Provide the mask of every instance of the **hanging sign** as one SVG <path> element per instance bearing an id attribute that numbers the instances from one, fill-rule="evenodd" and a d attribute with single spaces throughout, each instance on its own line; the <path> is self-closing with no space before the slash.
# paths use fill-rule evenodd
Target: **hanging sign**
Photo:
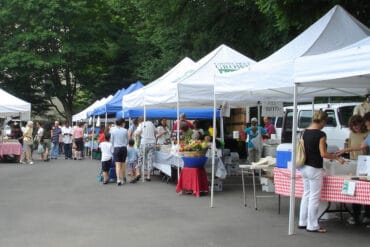
<path id="1" fill-rule="evenodd" d="M 221 107 L 221 116 L 224 117 L 230 117 L 230 106 L 228 102 L 224 101 Z"/>
<path id="2" fill-rule="evenodd" d="M 283 116 L 284 108 L 283 109 L 283 104 L 282 102 L 274 101 L 265 101 L 267 102 L 262 102 L 262 116 L 270 117 L 274 117 Z"/>

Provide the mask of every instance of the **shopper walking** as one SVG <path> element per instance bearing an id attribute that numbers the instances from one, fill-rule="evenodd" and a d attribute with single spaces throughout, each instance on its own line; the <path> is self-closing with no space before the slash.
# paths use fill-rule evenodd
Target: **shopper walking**
<path id="1" fill-rule="evenodd" d="M 140 137 L 141 143 L 140 141 L 139 156 L 139 167 L 145 171 L 146 169 L 147 173 L 145 179 L 147 181 L 151 181 L 150 175 L 152 168 L 153 158 L 156 141 L 156 134 L 158 133 L 157 130 L 154 125 L 151 121 L 145 121 L 141 123 L 140 123 L 135 133 Z"/>
<path id="2" fill-rule="evenodd" d="M 62 134 L 63 138 L 64 150 L 65 159 L 72 159 L 72 135 L 73 131 L 71 126 L 70 125 L 68 121 L 66 121 L 64 126 L 62 128 Z"/>
<path id="3" fill-rule="evenodd" d="M 126 182 L 126 162 L 127 152 L 128 138 L 128 134 L 127 130 L 123 127 L 124 123 L 124 119 L 120 119 L 116 120 L 116 126 L 115 126 L 110 129 L 111 139 L 111 143 L 114 149 L 113 154 L 113 156 L 115 164 L 117 180 L 117 185 L 119 186 Z"/>
<path id="4" fill-rule="evenodd" d="M 55 121 L 51 131 L 51 159 L 57 159 L 59 156 L 59 140 L 61 139 L 62 131 L 60 127 L 59 126 L 59 122 L 57 121 Z"/>
<path id="5" fill-rule="evenodd" d="M 32 160 L 32 154 L 33 136 L 32 137 L 33 129 L 33 123 L 32 121 L 28 121 L 24 132 L 23 133 L 23 147 L 21 156 L 20 163 L 26 164 L 26 162 L 31 165 L 35 163 Z"/>

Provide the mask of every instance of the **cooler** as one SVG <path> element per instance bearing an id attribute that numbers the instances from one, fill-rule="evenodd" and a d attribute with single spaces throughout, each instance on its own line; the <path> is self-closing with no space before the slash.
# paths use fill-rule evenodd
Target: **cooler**
<path id="1" fill-rule="evenodd" d="M 292 151 L 292 144 L 290 143 L 284 143 L 286 144 L 281 144 L 277 146 L 276 153 L 276 167 L 281 168 L 287 168 L 288 166 L 288 162 L 291 161 Z"/>

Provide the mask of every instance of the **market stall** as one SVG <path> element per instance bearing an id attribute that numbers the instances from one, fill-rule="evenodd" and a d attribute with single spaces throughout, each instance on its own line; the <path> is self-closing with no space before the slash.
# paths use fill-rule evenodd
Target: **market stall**
<path id="1" fill-rule="evenodd" d="M 276 100 L 293 101 L 296 110 L 298 100 L 313 98 L 319 96 L 357 96 L 364 95 L 369 89 L 369 77 L 365 76 L 369 74 L 367 63 L 365 59 L 366 49 L 361 49 L 362 56 L 360 61 L 356 60 L 359 54 L 355 52 L 356 48 L 344 55 L 340 63 L 326 56 L 332 51 L 339 54 L 349 46 L 369 36 L 369 29 L 347 13 L 341 6 L 335 6 L 330 11 L 293 40 L 269 57 L 263 60 L 249 70 L 240 71 L 232 74 L 219 76 L 216 80 L 220 80 L 215 89 L 215 94 L 218 101 L 228 100 L 236 103 L 250 100 Z M 289 234 L 293 235 L 294 231 L 295 200 L 292 195 L 290 202 L 289 225 Z M 294 109 L 293 124 L 293 148 L 296 143 L 297 113 Z M 295 185 L 295 163 L 291 170 L 291 194 L 294 195 Z M 241 82 L 237 87 L 233 86 L 234 81 Z M 292 160 L 295 160 L 295 149 L 292 153 Z M 318 60 L 325 63 L 317 63 Z M 345 66 L 349 62 L 351 66 Z M 330 77 L 325 76 L 330 73 Z M 307 67 L 304 66 L 307 61 Z"/>
<path id="2" fill-rule="evenodd" d="M 22 147 L 18 140 L 13 138 L 12 134 L 14 126 L 8 126 L 8 121 L 15 119 L 19 121 L 26 121 L 30 120 L 31 108 L 31 104 L 16 97 L 0 89 L 0 117 L 3 121 L 3 125 L 1 131 L 0 154 L 0 160 L 7 156 L 18 159 L 22 151 Z M 20 128 L 19 122 L 16 127 Z"/>
<path id="3" fill-rule="evenodd" d="M 350 179 L 354 176 L 344 175 L 325 175 L 323 181 L 323 185 L 321 195 L 321 201 L 333 202 L 346 203 L 353 203 L 370 205 L 370 182 L 367 181 L 353 180 Z M 290 179 L 291 173 L 289 169 L 279 168 L 275 168 L 274 173 L 275 193 L 281 195 L 286 196 L 290 196 Z M 300 171 L 296 171 L 295 188 L 295 197 L 301 198 L 303 193 L 303 180 Z M 353 181 L 354 185 L 354 194 L 352 195 L 348 192 L 344 191 L 344 188 L 349 181 Z"/>
<path id="4" fill-rule="evenodd" d="M 165 174 L 170 177 L 172 177 L 172 171 L 171 167 L 173 167 L 177 168 L 177 167 L 181 168 L 184 166 L 184 162 L 180 155 L 177 155 L 173 153 L 166 151 L 156 151 L 154 157 L 153 166 L 164 173 Z M 215 165 L 215 169 L 216 171 L 215 176 L 219 178 L 225 178 L 227 175 L 226 169 L 222 160 L 221 157 L 217 157 L 216 160 Z M 205 167 L 208 172 L 212 165 L 212 162 L 211 157 L 208 157 L 205 164 Z"/>
<path id="5" fill-rule="evenodd" d="M 31 108 L 31 104 L 12 95 L 1 89 L 0 90 L 0 118 L 16 118 L 22 121 L 26 121 L 30 120 Z"/>
<path id="6" fill-rule="evenodd" d="M 5 155 L 14 157 L 16 156 L 20 156 L 22 152 L 22 147 L 18 140 L 13 140 L 15 141 L 8 141 L 0 143 L 0 160 L 3 159 L 3 158 Z M 19 157 L 16 157 L 16 159 L 19 159 Z"/>

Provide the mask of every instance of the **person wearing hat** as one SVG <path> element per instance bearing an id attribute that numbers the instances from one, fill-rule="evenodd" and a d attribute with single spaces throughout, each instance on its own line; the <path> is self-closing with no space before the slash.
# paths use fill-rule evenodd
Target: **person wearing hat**
<path id="1" fill-rule="evenodd" d="M 24 132 L 23 133 L 23 148 L 20 160 L 20 163 L 25 164 L 26 164 L 26 162 L 31 165 L 34 164 L 32 160 L 32 152 L 33 136 L 32 138 L 33 130 L 33 123 L 32 121 L 28 121 Z"/>
<path id="2" fill-rule="evenodd" d="M 246 134 L 247 140 L 248 160 L 248 161 L 251 165 L 252 162 L 258 162 L 261 157 L 262 151 L 262 144 L 263 146 L 262 136 L 267 134 L 267 131 L 263 128 L 262 127 L 257 125 L 258 121 L 257 122 L 257 118 L 253 117 L 251 120 L 251 127 L 247 127 L 244 132 Z"/>
<path id="3" fill-rule="evenodd" d="M 370 112 L 370 94 L 367 94 L 366 93 L 364 102 L 358 105 L 354 108 L 353 115 L 359 115 L 363 117 L 368 112 Z"/>

